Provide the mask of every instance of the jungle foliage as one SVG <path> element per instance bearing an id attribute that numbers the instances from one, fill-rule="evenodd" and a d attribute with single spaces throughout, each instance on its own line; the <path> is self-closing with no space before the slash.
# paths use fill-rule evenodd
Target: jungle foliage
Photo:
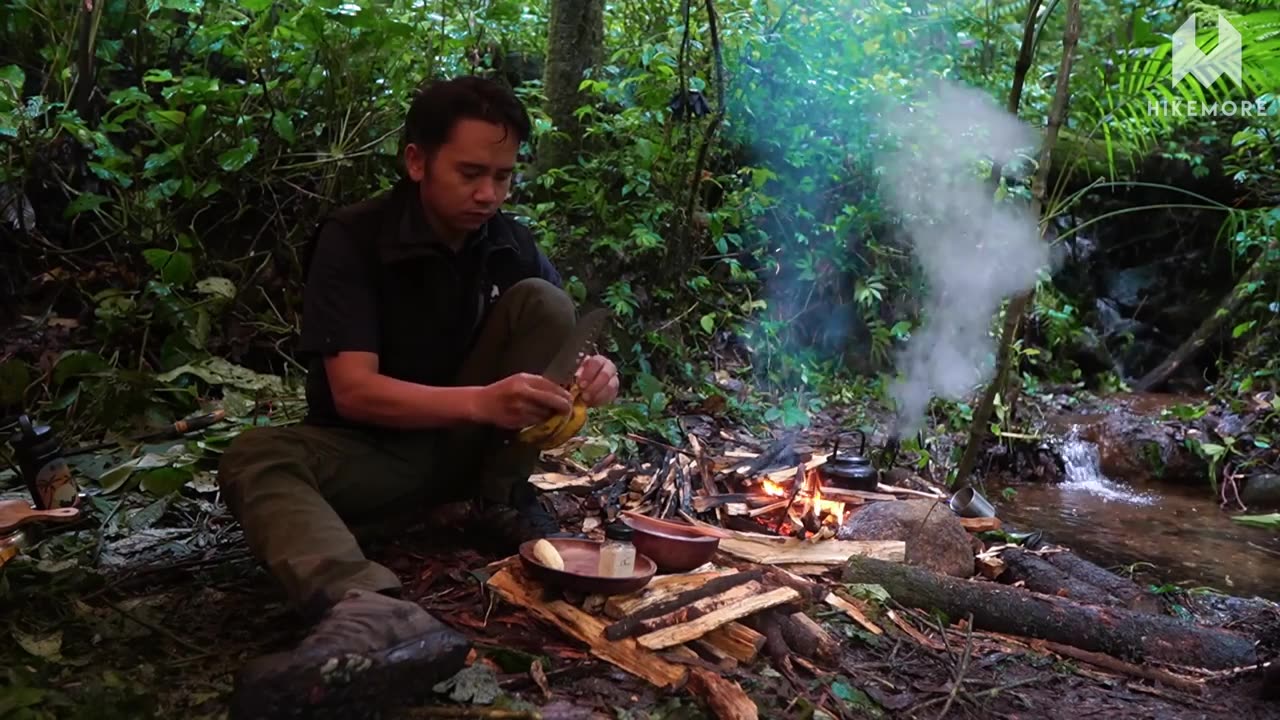
<path id="1" fill-rule="evenodd" d="M 188 413 L 210 384 L 262 403 L 296 385 L 300 370 L 290 353 L 300 313 L 299 250 L 322 212 L 386 188 L 396 178 L 399 125 L 411 89 L 423 79 L 478 71 L 506 78 L 528 100 L 540 137 L 552 132 L 541 82 L 549 13 L 548 4 L 484 0 L 466 3 L 217 0 L 1 0 L 0 7 L 0 210 L 7 347 L 0 349 L 0 415 L 31 407 L 82 430 Z M 806 411 L 861 391 L 879 393 L 894 370 L 895 353 L 921 320 L 922 276 L 877 183 L 891 143 L 870 121 L 888 104 L 913 105 L 935 80 L 982 88 L 1001 106 L 1009 92 L 1030 0 L 955 3 L 732 0 L 659 4 L 625 0 L 606 4 L 602 61 L 580 83 L 584 149 L 576 161 L 525 177 L 510 208 L 534 229 L 579 302 L 608 305 L 617 317 L 612 350 L 623 364 L 628 399 L 612 417 L 628 429 L 649 426 L 690 387 L 747 413 L 755 408 L 723 381 L 728 367 L 750 388 L 779 392 L 755 417 L 776 424 L 804 423 Z M 1274 173 L 1280 79 L 1280 11 L 1270 2 L 1186 3 L 1167 0 L 1089 1 L 1045 220 L 1049 241 L 1059 245 L 1110 215 L 1088 216 L 1087 199 L 1135 179 L 1150 182 L 1152 164 L 1226 179 L 1230 197 L 1191 196 L 1159 201 L 1218 215 L 1220 252 L 1243 269 L 1257 260 L 1277 266 L 1280 183 Z M 1103 389 L 1122 379 L 1087 376 L 1067 352 L 1085 330 L 1087 310 L 1045 274 L 1015 368 L 1029 388 L 1062 382 Z M 1215 380 L 1231 395 L 1276 385 L 1277 287 L 1270 278 L 1250 288 Z M 1170 84 L 1170 36 L 1190 13 L 1198 14 L 1201 45 L 1212 46 L 1219 11 L 1243 33 L 1244 86 Z M 1033 128 L 1043 127 L 1060 58 L 1062 2 L 1037 5 L 1036 46 L 1018 112 Z M 1213 117 L 1161 113 L 1160 102 L 1254 100 L 1264 113 Z M 1029 174 L 1006 173 L 995 191 L 1011 203 L 1026 201 Z"/>

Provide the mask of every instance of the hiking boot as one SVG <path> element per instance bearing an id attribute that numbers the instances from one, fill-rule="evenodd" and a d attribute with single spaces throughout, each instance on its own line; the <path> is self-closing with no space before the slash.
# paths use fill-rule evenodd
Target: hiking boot
<path id="1" fill-rule="evenodd" d="M 231 720 L 282 718 L 377 718 L 390 703 L 430 688 L 461 670 L 472 645 L 465 636 L 447 627 L 416 604 L 369 591 L 352 589 L 325 613 L 311 633 L 293 650 L 256 658 L 237 674 L 230 715 Z"/>

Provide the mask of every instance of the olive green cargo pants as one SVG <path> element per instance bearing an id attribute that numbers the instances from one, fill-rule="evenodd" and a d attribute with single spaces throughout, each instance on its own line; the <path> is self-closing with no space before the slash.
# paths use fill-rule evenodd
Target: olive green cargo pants
<path id="1" fill-rule="evenodd" d="M 474 498 L 505 503 L 516 483 L 528 481 L 539 451 L 515 444 L 503 445 L 499 434 L 487 427 L 465 427 L 436 432 L 386 433 L 304 425 L 252 428 L 235 439 L 219 462 L 218 482 L 231 512 L 241 524 L 251 552 L 282 585 L 290 600 L 306 614 L 316 613 L 340 599 L 347 589 L 357 588 L 383 592 L 399 589 L 399 578 L 386 567 L 366 559 L 351 526 L 374 526 L 435 502 Z M 458 385 L 484 385 L 517 372 L 542 372 L 571 332 L 576 317 L 572 301 L 562 290 L 538 278 L 515 283 L 497 302 L 459 376 Z"/>

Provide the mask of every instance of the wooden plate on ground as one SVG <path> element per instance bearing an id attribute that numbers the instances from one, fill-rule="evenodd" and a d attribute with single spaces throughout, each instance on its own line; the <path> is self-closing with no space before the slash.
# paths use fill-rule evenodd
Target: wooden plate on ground
<path id="1" fill-rule="evenodd" d="M 612 595 L 627 594 L 638 591 L 647 585 L 656 573 L 657 568 L 654 561 L 641 553 L 637 552 L 633 574 L 629 577 L 618 578 L 606 577 L 597 574 L 599 555 L 602 543 L 589 540 L 569 538 L 547 538 L 561 556 L 565 566 L 564 570 L 557 570 L 543 565 L 534 557 L 532 549 L 536 541 L 527 541 L 519 546 L 519 554 L 526 571 L 543 584 L 587 594 Z"/>

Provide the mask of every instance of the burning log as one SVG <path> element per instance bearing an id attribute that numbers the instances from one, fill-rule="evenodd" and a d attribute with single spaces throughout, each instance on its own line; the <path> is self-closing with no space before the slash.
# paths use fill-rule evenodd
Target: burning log
<path id="1" fill-rule="evenodd" d="M 845 582 L 880 584 L 898 603 L 926 610 L 938 610 L 954 618 L 972 615 L 974 628 L 1053 641 L 1127 660 L 1149 659 L 1214 670 L 1256 665 L 1258 657 L 1251 639 L 1232 632 L 1202 627 L 1166 616 L 1136 612 L 1123 608 L 1097 607 L 995 583 L 975 582 L 938 574 L 915 566 L 881 561 L 873 558 L 851 557 L 842 576 Z"/>

